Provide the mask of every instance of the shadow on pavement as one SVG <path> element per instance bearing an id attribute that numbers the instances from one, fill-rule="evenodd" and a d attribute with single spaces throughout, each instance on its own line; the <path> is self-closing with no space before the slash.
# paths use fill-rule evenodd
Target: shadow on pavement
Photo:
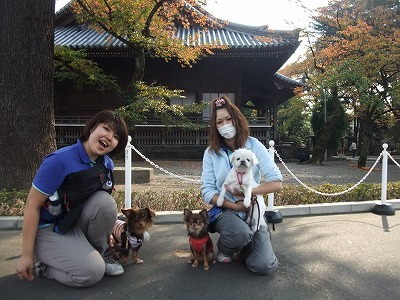
<path id="1" fill-rule="evenodd" d="M 400 260 L 399 256 L 400 236 L 400 216 L 380 216 L 369 213 L 355 214 L 285 218 L 272 235 L 272 242 L 280 263 L 279 268 L 273 276 L 257 276 L 248 271 L 243 263 L 235 262 L 228 264 L 213 264 L 207 272 L 201 268 L 194 268 L 186 262 L 188 258 L 178 258 L 172 254 L 177 250 L 188 250 L 188 241 L 183 223 L 155 225 L 150 232 L 151 238 L 140 250 L 141 257 L 145 263 L 141 265 L 127 265 L 123 276 L 116 278 L 106 277 L 98 284 L 90 288 L 76 289 L 65 287 L 52 280 L 37 278 L 31 283 L 19 281 L 14 271 L 16 261 L 21 251 L 20 231 L 4 230 L 0 232 L 0 257 L 2 262 L 0 270 L 0 284 L 2 288 L 2 296 L 8 299 L 154 299 L 391 299 L 400 299 Z M 213 234 L 213 240 L 217 240 L 217 235 Z"/>

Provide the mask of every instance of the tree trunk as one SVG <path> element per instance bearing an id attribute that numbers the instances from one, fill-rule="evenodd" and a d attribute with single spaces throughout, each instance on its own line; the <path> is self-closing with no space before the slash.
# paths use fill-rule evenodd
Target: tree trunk
<path id="1" fill-rule="evenodd" d="M 26 0 L 22 1 L 4 0 L 0 12 L 0 96 L 0 119 L 2 123 L 0 138 L 0 175 L 1 181 L 0 188 L 13 189 L 20 189 L 29 188 L 33 178 L 44 156 L 55 150 L 55 136 L 53 102 L 54 68 L 53 60 L 54 46 L 54 14 L 55 4 L 54 0 Z"/>
<path id="2" fill-rule="evenodd" d="M 342 113 L 341 109 L 341 105 L 340 101 L 338 97 L 337 89 L 333 89 L 332 94 L 333 111 L 321 128 L 321 133 L 318 138 L 313 149 L 312 157 L 310 161 L 311 163 L 318 164 L 322 163 L 323 159 L 324 159 L 325 149 L 327 149 L 331 140 L 333 133 L 337 126 L 337 122 L 338 122 Z"/>
<path id="3" fill-rule="evenodd" d="M 143 50 L 133 50 L 132 52 L 134 55 L 134 61 L 135 61 L 133 73 L 131 80 L 128 87 L 127 88 L 128 93 L 133 96 L 137 94 L 137 89 L 136 91 L 135 83 L 142 80 L 144 75 L 145 67 L 145 55 Z"/>
<path id="4" fill-rule="evenodd" d="M 373 136 L 372 131 L 371 120 L 367 117 L 366 117 L 363 123 L 363 130 L 361 131 L 360 138 L 360 142 L 357 148 L 358 148 L 359 154 L 360 155 L 358 160 L 357 167 L 361 168 L 366 166 L 367 159 L 369 151 L 369 146 Z M 369 116 L 368 114 L 365 115 Z"/>
<path id="5" fill-rule="evenodd" d="M 329 117 L 322 127 L 320 136 L 316 142 L 315 147 L 314 145 L 312 156 L 311 163 L 320 164 L 324 160 L 325 148 L 326 150 L 331 140 L 334 129 L 335 130 L 336 126 L 341 114 L 341 110 L 339 109 L 335 109 L 331 115 Z"/>

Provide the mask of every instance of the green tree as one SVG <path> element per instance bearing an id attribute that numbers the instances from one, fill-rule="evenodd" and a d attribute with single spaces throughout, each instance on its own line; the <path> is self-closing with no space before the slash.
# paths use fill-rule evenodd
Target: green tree
<path id="1" fill-rule="evenodd" d="M 13 189 L 29 188 L 35 173 L 44 156 L 55 150 L 55 137 L 53 105 L 53 82 L 54 74 L 53 69 L 54 1 L 44 0 L 27 0 L 21 1 L 7 0 L 2 2 L 0 13 L 0 34 L 1 38 L 0 49 L 0 118 L 2 126 L 2 133 L 0 137 L 0 173 L 1 183 L 0 188 Z"/>
<path id="2" fill-rule="evenodd" d="M 348 0 L 330 2 L 327 7 L 320 8 L 314 18 L 316 34 L 312 37 L 313 32 L 308 32 L 310 43 L 310 49 L 306 60 L 299 64 L 300 68 L 291 68 L 292 72 L 302 70 L 308 80 L 307 84 L 311 94 L 318 95 L 320 90 L 331 93 L 332 99 L 336 101 L 336 95 L 341 104 L 353 112 L 354 123 L 357 125 L 355 133 L 358 138 L 358 149 L 360 156 L 358 163 L 359 168 L 365 166 L 369 149 L 373 139 L 373 131 L 386 116 L 399 117 L 399 85 L 400 33 L 398 23 L 398 1 Z M 335 129 L 334 123 L 328 119 L 326 123 L 331 123 L 331 126 L 322 126 L 320 139 L 327 141 L 327 136 L 332 136 L 331 130 Z M 313 151 L 321 151 L 324 143 L 320 140 L 319 147 Z M 317 156 L 313 154 L 313 159 L 317 159 Z M 339 103 L 335 106 L 339 108 Z"/>
<path id="3" fill-rule="evenodd" d="M 119 92 L 120 88 L 115 78 L 112 76 L 105 74 L 104 70 L 95 62 L 87 58 L 85 50 L 74 50 L 64 46 L 55 46 L 54 49 L 55 83 L 61 83 L 64 87 L 68 86 L 73 89 L 78 90 L 87 89 L 87 88 L 91 89 Z"/>
<path id="4" fill-rule="evenodd" d="M 280 105 L 278 109 L 278 117 L 279 123 L 278 130 L 280 138 L 282 138 L 286 141 L 293 142 L 294 147 L 305 147 L 310 137 L 311 130 L 310 123 L 310 107 L 299 97 L 294 97 Z"/>
<path id="5" fill-rule="evenodd" d="M 398 24 L 398 11 L 399 7 L 397 1 L 348 1 L 340 4 L 347 4 L 340 15 L 333 24 L 336 24 L 336 34 L 325 40 L 326 44 L 324 51 L 326 59 L 330 64 L 329 72 L 324 74 L 324 79 L 328 84 L 334 81 L 344 93 L 343 98 L 352 109 L 359 122 L 358 150 L 360 155 L 358 162 L 359 167 L 365 166 L 370 147 L 373 139 L 373 132 L 385 115 L 399 115 L 399 93 L 396 87 L 399 83 L 400 37 L 400 32 Z"/>
<path id="6" fill-rule="evenodd" d="M 182 91 L 175 90 L 171 91 L 166 87 L 157 87 L 153 84 L 148 86 L 142 82 L 145 68 L 146 57 L 156 57 L 165 59 L 165 61 L 176 60 L 183 66 L 189 67 L 203 56 L 214 53 L 210 49 L 222 48 L 217 45 L 199 45 L 196 41 L 198 37 L 194 36 L 184 42 L 174 36 L 176 24 L 179 22 L 188 28 L 191 24 L 196 24 L 201 27 L 213 28 L 217 23 L 208 17 L 200 5 L 203 1 L 191 0 L 122 0 L 116 1 L 100 0 L 75 0 L 74 8 L 78 21 L 87 23 L 100 31 L 105 31 L 125 44 L 133 57 L 134 65 L 129 86 L 116 89 L 117 94 L 124 100 L 125 106 L 117 111 L 125 117 L 132 121 L 131 125 L 138 121 L 146 118 L 149 113 L 158 118 L 167 125 L 183 124 L 189 126 L 190 122 L 187 117 L 194 113 L 199 114 L 204 109 L 204 105 L 177 106 L 169 107 L 168 100 L 172 97 L 179 97 Z"/>

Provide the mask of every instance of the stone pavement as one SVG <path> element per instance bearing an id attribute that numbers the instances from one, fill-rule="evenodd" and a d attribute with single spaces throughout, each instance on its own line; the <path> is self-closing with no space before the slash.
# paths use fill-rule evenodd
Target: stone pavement
<path id="1" fill-rule="evenodd" d="M 298 299 L 302 300 L 341 299 L 363 300 L 376 299 L 400 299 L 400 219 L 399 214 L 392 216 L 381 216 L 370 213 L 355 213 L 357 214 L 325 215 L 302 217 L 286 217 L 272 233 L 272 243 L 280 263 L 278 270 L 272 276 L 257 276 L 248 271 L 243 263 L 236 262 L 225 264 L 218 263 L 211 265 L 210 270 L 205 271 L 200 267 L 196 269 L 186 262 L 187 258 L 177 258 L 173 253 L 177 250 L 188 250 L 188 241 L 183 222 L 155 225 L 149 232 L 152 238 L 140 249 L 140 255 L 145 263 L 141 265 L 128 264 L 125 268 L 125 274 L 118 278 L 105 277 L 97 284 L 90 288 L 76 289 L 65 287 L 52 280 L 40 278 L 35 278 L 33 282 L 21 282 L 15 274 L 15 264 L 21 252 L 21 230 L 0 230 L 0 282 L 2 299 L 55 299 L 59 300 L 82 299 L 217 299 Z M 216 241 L 218 234 L 213 234 L 212 239 Z"/>
<path id="2" fill-rule="evenodd" d="M 126 298 L 147 299 L 264 299 L 400 299 L 400 218 L 397 211 L 394 216 L 383 216 L 372 214 L 371 210 L 380 200 L 368 202 L 343 203 L 274 207 L 283 215 L 283 220 L 272 233 L 273 245 L 280 262 L 280 267 L 273 276 L 257 276 L 248 271 L 242 263 L 212 265 L 209 271 L 205 271 L 201 268 L 193 269 L 184 259 L 173 256 L 175 250 L 188 250 L 188 242 L 182 219 L 182 212 L 158 212 L 156 224 L 150 232 L 151 240 L 142 247 L 140 254 L 145 261 L 144 265 L 127 265 L 125 274 L 118 278 L 104 277 L 100 283 L 92 287 L 83 289 L 74 289 L 63 286 L 54 281 L 40 278 L 36 279 L 32 283 L 19 281 L 15 273 L 15 264 L 22 251 L 21 246 L 22 217 L 0 217 L 0 274 L 1 298 L 14 299 L 54 299 L 61 300 L 76 297 L 80 299 L 122 299 Z M 302 180 L 307 184 L 332 183 L 357 183 L 367 172 L 354 168 L 355 161 L 329 161 L 320 166 L 295 163 L 287 163 L 288 167 Z M 170 165 L 160 160 L 159 165 L 173 173 L 199 178 L 199 166 L 202 162 L 176 162 Z M 400 174 L 398 166 L 389 165 L 388 181 L 400 181 Z M 380 182 L 381 175 L 379 170 L 371 173 L 367 182 Z M 295 183 L 280 163 L 278 163 L 287 184 Z M 400 198 L 386 201 L 396 209 L 400 209 Z M 161 181 L 155 184 L 168 180 L 156 170 Z M 218 234 L 214 234 L 212 239 L 216 241 Z"/>

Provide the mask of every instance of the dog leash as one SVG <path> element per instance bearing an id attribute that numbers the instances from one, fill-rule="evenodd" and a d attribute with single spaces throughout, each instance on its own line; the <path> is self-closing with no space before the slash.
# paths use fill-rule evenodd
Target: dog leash
<path id="1" fill-rule="evenodd" d="M 258 212 L 257 225 L 257 231 L 259 230 L 260 222 L 260 217 L 261 217 L 260 213 L 260 209 L 259 204 L 257 200 L 257 195 L 254 195 L 254 193 L 251 197 L 251 205 L 253 205 L 252 210 L 251 208 L 250 220 L 254 219 L 253 218 L 254 210 L 254 205 L 256 204 L 258 208 Z M 251 228 L 251 223 L 250 221 L 249 227 Z"/>

